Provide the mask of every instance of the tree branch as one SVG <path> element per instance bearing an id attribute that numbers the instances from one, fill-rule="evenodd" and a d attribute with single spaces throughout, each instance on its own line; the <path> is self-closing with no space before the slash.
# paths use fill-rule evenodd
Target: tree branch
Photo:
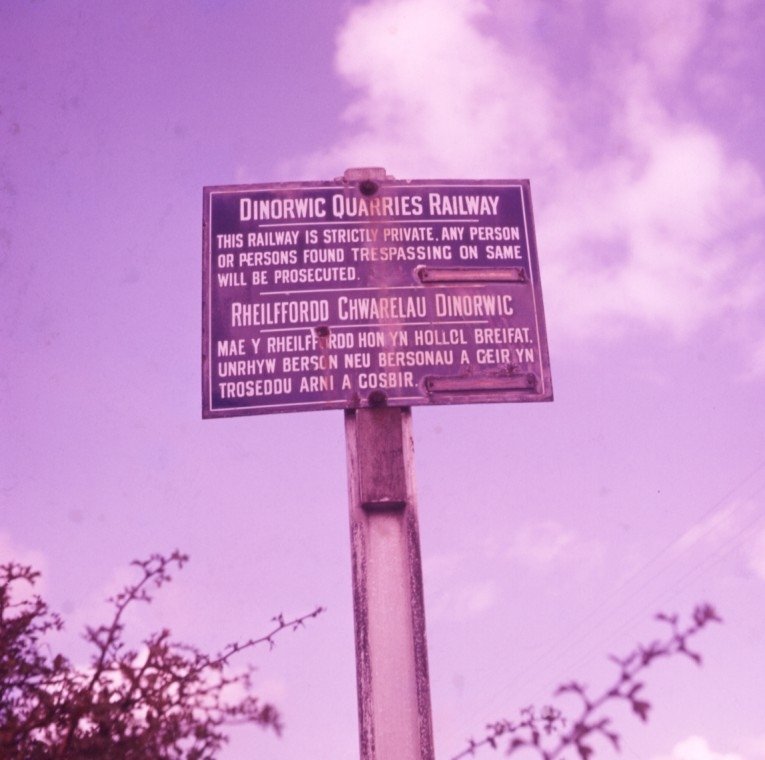
<path id="1" fill-rule="evenodd" d="M 697 664 L 701 664 L 701 656 L 689 647 L 689 641 L 711 622 L 723 622 L 710 604 L 700 604 L 693 611 L 691 620 L 685 627 L 681 626 L 677 615 L 658 614 L 656 618 L 670 627 L 670 634 L 664 639 L 638 646 L 624 657 L 610 656 L 610 660 L 616 664 L 619 671 L 613 684 L 594 698 L 590 697 L 586 686 L 575 681 L 562 684 L 555 692 L 555 696 L 575 694 L 583 704 L 576 718 L 567 718 L 556 707 L 546 706 L 537 714 L 533 707 L 522 710 L 520 720 L 514 721 L 503 719 L 487 724 L 484 736 L 479 740 L 469 739 L 466 748 L 451 758 L 457 760 L 474 756 L 481 748 L 499 749 L 500 739 L 509 738 L 506 754 L 511 755 L 522 749 L 535 751 L 541 760 L 556 760 L 566 749 L 575 749 L 580 760 L 589 760 L 596 752 L 588 742 L 598 737 L 606 739 L 618 752 L 620 737 L 611 727 L 611 717 L 600 717 L 600 711 L 610 702 L 625 701 L 640 720 L 647 722 L 651 704 L 640 695 L 645 684 L 637 678 L 657 660 L 678 655 L 687 657 Z"/>

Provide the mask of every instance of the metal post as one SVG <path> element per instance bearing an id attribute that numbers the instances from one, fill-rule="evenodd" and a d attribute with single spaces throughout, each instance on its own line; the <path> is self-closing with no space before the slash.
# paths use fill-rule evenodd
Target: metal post
<path id="1" fill-rule="evenodd" d="M 345 415 L 350 511 L 360 744 L 361 760 L 434 760 L 424 614 L 422 575 L 413 468 L 413 450 L 410 409 L 381 407 L 346 411 Z"/>

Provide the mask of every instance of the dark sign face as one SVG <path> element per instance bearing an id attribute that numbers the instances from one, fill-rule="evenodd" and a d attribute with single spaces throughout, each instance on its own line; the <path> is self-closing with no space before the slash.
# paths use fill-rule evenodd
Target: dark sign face
<path id="1" fill-rule="evenodd" d="M 552 400 L 552 387 L 528 181 L 366 181 L 213 187 L 204 188 L 203 417 L 389 405 L 406 406 L 430 404 Z"/>

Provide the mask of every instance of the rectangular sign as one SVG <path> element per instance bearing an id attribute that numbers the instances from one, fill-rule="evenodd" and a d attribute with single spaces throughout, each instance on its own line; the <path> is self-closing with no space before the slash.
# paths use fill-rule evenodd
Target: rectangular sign
<path id="1" fill-rule="evenodd" d="M 552 400 L 552 388 L 529 185 L 527 180 L 491 181 L 421 180 L 343 181 L 204 187 L 203 262 L 203 417 L 312 410 L 461 403 Z"/>

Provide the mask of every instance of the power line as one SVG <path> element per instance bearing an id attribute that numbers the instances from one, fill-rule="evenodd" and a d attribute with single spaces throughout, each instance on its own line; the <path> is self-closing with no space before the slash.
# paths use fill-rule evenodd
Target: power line
<path id="1" fill-rule="evenodd" d="M 589 639 L 590 643 L 584 656 L 576 658 L 575 662 L 578 666 L 591 658 L 596 642 L 603 642 L 633 625 L 645 612 L 641 609 L 605 636 L 592 639 L 592 631 L 603 626 L 589 624 L 596 619 L 613 619 L 615 611 L 625 606 L 642 590 L 646 588 L 680 562 L 682 555 L 676 557 L 644 579 L 646 571 L 679 545 L 695 526 L 701 525 L 756 476 L 765 470 L 765 460 L 762 460 L 694 520 L 692 524 L 664 546 L 613 590 L 570 629 L 565 638 L 560 638 L 530 662 L 511 675 L 506 686 L 496 691 L 487 702 L 492 703 L 508 691 L 508 687 L 522 679 L 531 672 L 538 671 L 541 664 L 548 670 L 551 664 L 560 661 L 580 644 Z M 750 528 L 765 517 L 764 513 L 758 514 L 714 551 L 680 578 L 680 585 L 675 585 L 671 590 L 673 599 L 687 585 L 686 581 L 707 569 L 713 559 L 717 556 L 719 561 L 728 554 Z M 730 510 L 729 517 L 735 516 L 765 489 L 765 482 L 752 493 L 736 502 Z M 713 522 L 694 539 L 691 548 L 718 529 L 718 523 Z M 637 579 L 641 581 L 639 586 L 631 590 L 625 599 L 624 594 Z M 612 604 L 615 598 L 621 598 L 617 605 Z M 664 593 L 654 598 L 658 599 L 668 595 Z M 571 630 L 577 633 L 572 639 Z"/>

